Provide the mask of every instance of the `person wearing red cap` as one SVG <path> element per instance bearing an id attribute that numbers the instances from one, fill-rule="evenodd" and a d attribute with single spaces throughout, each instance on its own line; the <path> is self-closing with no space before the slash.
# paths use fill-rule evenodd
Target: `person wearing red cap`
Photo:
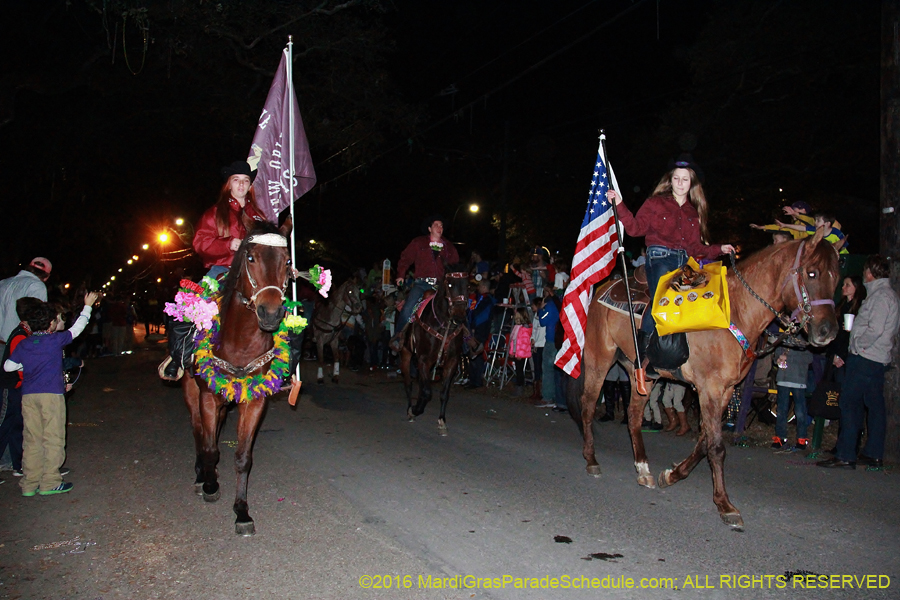
<path id="1" fill-rule="evenodd" d="M 43 301 L 47 301 L 47 288 L 45 283 L 49 277 L 52 267 L 49 260 L 43 257 L 37 257 L 32 260 L 27 268 L 23 269 L 15 276 L 0 281 L 0 343 L 5 344 L 8 337 L 20 321 L 16 312 L 16 301 L 21 298 L 28 297 L 33 297 Z"/>
<path id="2" fill-rule="evenodd" d="M 236 161 L 221 170 L 225 179 L 216 204 L 206 210 L 199 221 L 193 241 L 193 247 L 208 271 L 207 275 L 216 278 L 227 273 L 235 254 L 247 232 L 242 217 L 257 221 L 265 220 L 257 205 L 252 184 L 256 173 L 246 161 Z M 193 324 L 169 319 L 167 327 L 170 353 L 159 367 L 158 372 L 163 380 L 176 381 L 180 379 L 186 366 L 191 364 L 192 352 L 187 341 L 193 330 Z"/>

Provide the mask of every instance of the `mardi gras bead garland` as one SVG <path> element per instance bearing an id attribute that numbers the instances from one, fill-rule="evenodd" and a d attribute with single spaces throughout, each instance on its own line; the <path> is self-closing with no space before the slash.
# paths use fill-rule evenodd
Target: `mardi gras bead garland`
<path id="1" fill-rule="evenodd" d="M 213 348 L 217 345 L 220 321 L 219 315 L 214 316 L 211 329 L 198 331 L 196 341 L 196 372 L 207 384 L 212 392 L 220 395 L 230 402 L 246 403 L 272 395 L 280 391 L 281 385 L 289 370 L 289 329 L 303 329 L 298 324 L 290 328 L 284 321 L 274 335 L 273 357 L 267 372 L 240 378 L 235 377 L 215 364 L 213 352 Z"/>

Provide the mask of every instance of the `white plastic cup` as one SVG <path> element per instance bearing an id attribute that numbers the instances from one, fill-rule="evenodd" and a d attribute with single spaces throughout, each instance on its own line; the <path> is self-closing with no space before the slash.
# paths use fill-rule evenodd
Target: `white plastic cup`
<path id="1" fill-rule="evenodd" d="M 843 326 L 844 330 L 851 332 L 855 316 L 852 314 L 845 314 L 843 318 L 844 321 Z"/>

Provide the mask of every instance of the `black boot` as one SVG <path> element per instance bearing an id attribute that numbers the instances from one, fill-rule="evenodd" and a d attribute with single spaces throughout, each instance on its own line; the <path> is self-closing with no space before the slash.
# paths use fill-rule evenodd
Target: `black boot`
<path id="1" fill-rule="evenodd" d="M 399 354 L 401 350 L 403 345 L 404 335 L 408 325 L 408 323 L 403 326 L 403 328 L 396 332 L 394 336 L 389 340 L 388 345 L 389 349 Z"/>
<path id="2" fill-rule="evenodd" d="M 169 351 L 169 355 L 158 368 L 159 375 L 162 379 L 170 381 L 177 381 L 183 376 L 185 369 L 193 363 L 193 355 L 194 351 L 193 338 L 195 327 L 193 323 L 176 321 L 174 319 L 169 321 L 167 328 Z"/>
<path id="3" fill-rule="evenodd" d="M 641 360 L 645 370 L 645 375 L 649 378 L 657 378 L 658 374 L 653 367 L 649 359 L 649 347 L 651 334 L 639 329 L 638 334 L 638 347 L 640 351 Z"/>
<path id="4" fill-rule="evenodd" d="M 597 419 L 601 422 L 608 422 L 614 420 L 615 416 L 615 407 L 617 400 L 617 395 L 618 391 L 617 382 L 611 381 L 605 381 L 602 388 L 605 407 L 605 414 Z"/>
<path id="5" fill-rule="evenodd" d="M 621 398 L 622 398 L 623 410 L 623 417 L 622 424 L 628 424 L 628 411 L 630 403 L 631 389 L 631 385 L 630 380 L 622 382 L 619 382 Z"/>

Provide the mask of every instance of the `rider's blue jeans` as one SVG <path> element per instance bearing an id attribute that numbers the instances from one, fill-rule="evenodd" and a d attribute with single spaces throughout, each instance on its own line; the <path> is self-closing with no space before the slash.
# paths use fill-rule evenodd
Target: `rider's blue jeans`
<path id="1" fill-rule="evenodd" d="M 416 279 L 410 289 L 396 320 L 396 332 L 400 332 L 409 321 L 412 315 L 413 309 L 426 292 L 430 290 L 434 291 L 435 287 L 423 279 Z"/>
<path id="2" fill-rule="evenodd" d="M 646 257 L 646 271 L 648 286 L 648 290 L 651 306 L 647 308 L 641 323 L 641 330 L 649 334 L 654 330 L 655 322 L 651 316 L 652 304 L 660 279 L 667 273 L 683 266 L 688 260 L 688 256 L 685 250 L 676 250 L 661 246 L 652 245 L 647 248 Z"/>

